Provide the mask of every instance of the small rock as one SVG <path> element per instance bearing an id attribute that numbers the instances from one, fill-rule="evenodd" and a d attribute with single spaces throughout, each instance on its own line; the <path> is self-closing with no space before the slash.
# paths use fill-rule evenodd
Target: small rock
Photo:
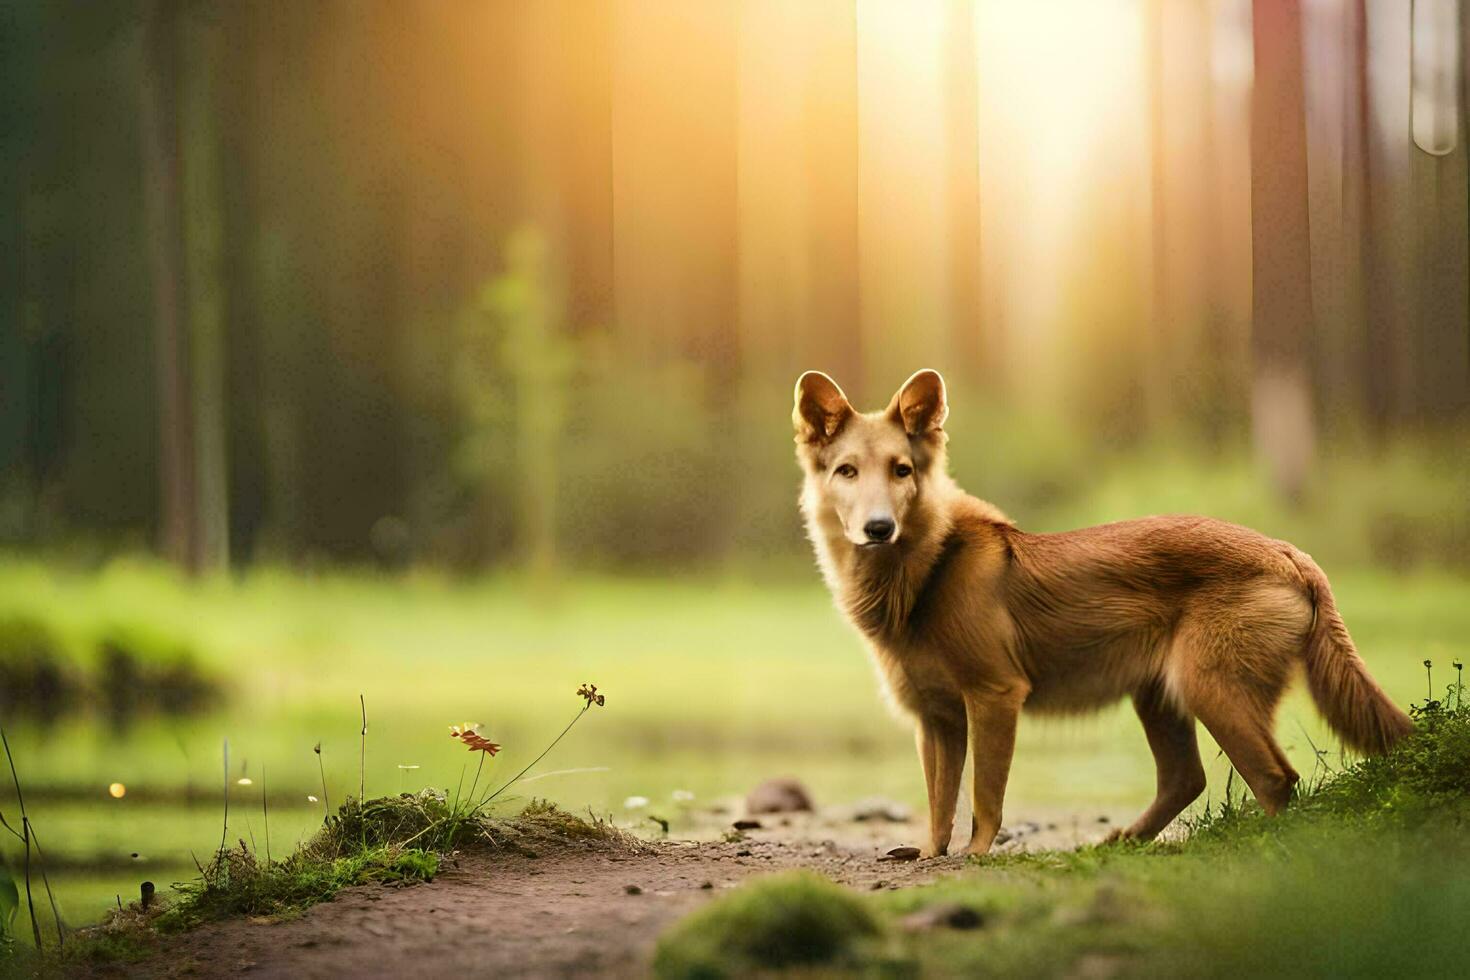
<path id="1" fill-rule="evenodd" d="M 886 881 L 880 879 L 876 881 L 870 886 L 870 890 L 881 890 L 887 885 Z"/>
<path id="2" fill-rule="evenodd" d="M 735 830 L 746 830 L 761 829 L 763 824 L 759 820 L 745 818 L 747 819 L 738 819 L 734 821 L 732 825 Z"/>
<path id="3" fill-rule="evenodd" d="M 699 887 L 702 890 L 712 890 L 714 886 L 713 882 L 708 880 L 701 883 Z"/>
<path id="4" fill-rule="evenodd" d="M 1015 838 L 1012 832 L 1006 828 L 1002 827 L 998 829 L 992 844 L 996 846 L 1004 844 Z"/>
<path id="5" fill-rule="evenodd" d="M 1106 815 L 1100 815 L 1097 819 L 1097 823 L 1102 824 L 1106 824 L 1110 823 L 1110 818 Z"/>
<path id="6" fill-rule="evenodd" d="M 629 895 L 639 895 L 643 893 L 641 887 L 635 884 L 629 884 L 624 887 L 625 893 Z"/>
<path id="7" fill-rule="evenodd" d="M 976 929 L 983 925 L 983 918 L 979 912 L 970 906 L 954 903 L 939 903 L 925 908 L 904 917 L 899 924 L 904 930 L 913 932 L 941 928 L 964 930 Z"/>
<path id="8" fill-rule="evenodd" d="M 853 810 L 852 819 L 857 822 L 878 822 L 905 823 L 909 821 L 912 815 L 909 808 L 890 800 L 878 797 L 873 797 L 858 801 Z"/>
<path id="9" fill-rule="evenodd" d="M 917 860 L 921 854 L 919 847 L 907 846 L 900 846 L 890 850 L 883 856 L 878 859 L 881 861 L 912 861 Z"/>
<path id="10" fill-rule="evenodd" d="M 746 799 L 746 811 L 750 814 L 808 812 L 814 809 L 810 794 L 799 781 L 789 778 L 768 779 L 749 793 Z"/>
<path id="11" fill-rule="evenodd" d="M 748 849 L 743 849 L 736 852 L 736 857 L 744 857 L 751 856 L 752 852 Z"/>

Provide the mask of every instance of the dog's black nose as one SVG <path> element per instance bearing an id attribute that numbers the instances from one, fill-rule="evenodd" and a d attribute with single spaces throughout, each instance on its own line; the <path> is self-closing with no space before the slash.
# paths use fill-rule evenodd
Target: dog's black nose
<path id="1" fill-rule="evenodd" d="M 869 540 L 873 542 L 884 542 L 890 539 L 895 529 L 895 524 L 893 520 L 885 518 L 879 518 L 867 521 L 864 526 L 864 531 Z"/>

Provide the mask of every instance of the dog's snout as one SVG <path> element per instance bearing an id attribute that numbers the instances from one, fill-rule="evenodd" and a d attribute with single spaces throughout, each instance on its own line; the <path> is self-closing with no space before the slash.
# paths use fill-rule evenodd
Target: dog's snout
<path id="1" fill-rule="evenodd" d="M 888 518 L 876 518 L 867 521 L 864 526 L 864 531 L 868 539 L 873 542 L 886 542 L 892 536 L 895 529 L 895 522 Z"/>

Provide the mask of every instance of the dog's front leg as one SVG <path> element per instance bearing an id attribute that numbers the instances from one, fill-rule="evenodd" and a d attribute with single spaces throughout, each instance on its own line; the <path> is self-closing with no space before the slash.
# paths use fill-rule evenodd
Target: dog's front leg
<path id="1" fill-rule="evenodd" d="M 1003 800 L 1014 749 L 1018 720 L 1026 691 L 1008 689 L 967 694 L 965 699 L 973 766 L 973 804 L 972 835 L 965 854 L 987 854 L 1001 825 Z"/>
<path id="2" fill-rule="evenodd" d="M 929 844 L 923 853 L 927 858 L 946 854 L 952 832 L 959 788 L 964 765 L 966 748 L 966 727 L 960 718 L 941 715 L 921 715 L 917 721 L 916 740 L 925 779 L 929 806 Z"/>

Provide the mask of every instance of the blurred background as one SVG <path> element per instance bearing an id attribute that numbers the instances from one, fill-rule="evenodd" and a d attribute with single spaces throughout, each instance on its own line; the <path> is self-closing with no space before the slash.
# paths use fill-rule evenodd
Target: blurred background
<path id="1" fill-rule="evenodd" d="M 1366 658 L 1399 699 L 1425 696 L 1424 660 L 1458 655 L 1470 626 L 1470 181 L 1466 157 L 1467 2 L 1410 0 L 549 0 L 477 3 L 160 0 L 98 4 L 21 0 L 0 13 L 0 716 L 72 920 L 85 921 L 146 877 L 182 877 L 218 841 L 221 780 L 237 795 L 233 838 L 268 794 L 278 852 L 321 820 L 321 803 L 357 791 L 359 692 L 367 696 L 369 792 L 453 785 L 463 760 L 444 725 L 484 721 L 514 773 L 576 710 L 575 685 L 595 680 L 610 700 L 549 762 L 575 769 L 527 789 L 638 821 L 630 795 L 677 823 L 676 789 L 706 801 L 769 775 L 797 774 L 825 801 L 881 794 L 917 804 L 922 786 L 903 727 L 885 724 L 865 656 L 822 592 L 799 526 L 790 424 L 791 383 L 807 367 L 828 371 L 861 407 L 879 407 L 915 368 L 938 367 L 950 383 L 952 465 L 961 484 L 1037 532 L 1163 512 L 1205 512 L 1292 539 L 1325 565 Z M 1086 820 L 1143 805 L 1154 777 L 1132 717 L 1117 713 L 1024 730 L 1010 809 Z M 1313 711 L 1294 699 L 1281 726 L 1305 772 L 1324 736 Z"/>

